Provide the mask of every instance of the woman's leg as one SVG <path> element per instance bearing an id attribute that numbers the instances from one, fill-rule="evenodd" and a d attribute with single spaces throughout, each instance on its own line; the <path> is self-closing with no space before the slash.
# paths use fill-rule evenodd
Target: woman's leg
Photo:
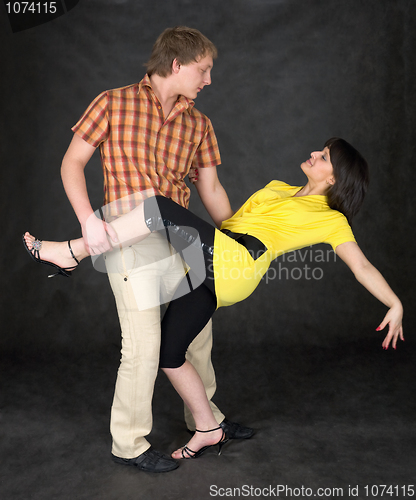
<path id="1" fill-rule="evenodd" d="M 39 256 L 41 260 L 48 261 L 53 263 L 63 268 L 75 268 L 77 265 L 69 249 L 67 241 L 60 242 L 50 241 L 42 241 L 42 245 L 39 251 Z M 70 241 L 71 248 L 74 255 L 78 261 L 90 256 L 81 237 Z M 29 250 L 32 250 L 36 238 L 27 231 L 24 235 L 24 239 Z"/>
<path id="2" fill-rule="evenodd" d="M 163 317 L 161 324 L 161 341 L 160 364 L 161 368 L 178 368 L 185 362 L 187 349 L 192 342 L 199 333 L 206 325 L 216 310 L 217 304 L 215 295 L 204 283 L 188 293 L 183 293 L 180 286 L 178 295 L 174 295 Z M 184 278 L 182 282 L 186 282 L 187 278 Z"/>
<path id="3" fill-rule="evenodd" d="M 162 340 L 160 362 L 160 367 L 166 374 L 172 384 L 191 412 L 198 430 L 205 431 L 219 428 L 219 426 L 212 412 L 203 383 L 197 372 L 191 363 L 184 358 L 189 345 L 210 319 L 216 308 L 216 297 L 204 283 L 191 292 L 171 302 L 162 321 Z M 188 449 L 196 452 L 205 446 L 218 443 L 223 436 L 222 429 L 207 433 L 200 433 L 196 432 L 192 438 L 187 444 Z M 172 454 L 172 458 L 182 458 L 182 448 Z"/>
<path id="4" fill-rule="evenodd" d="M 111 223 L 111 227 L 116 231 L 119 241 L 115 242 L 109 239 L 114 248 L 126 247 L 138 242 L 147 237 L 151 232 L 148 228 L 145 222 L 143 212 L 143 203 L 130 212 L 118 218 Z M 63 268 L 70 267 L 74 267 L 74 260 L 66 242 L 42 241 L 42 245 L 39 254 L 40 259 L 51 262 Z M 85 245 L 83 238 L 79 238 L 70 241 L 72 252 L 79 262 L 90 255 Z M 24 237 L 27 247 L 32 250 L 35 239 L 30 233 L 26 232 Z M 94 213 L 91 217 L 96 217 Z"/>
<path id="5" fill-rule="evenodd" d="M 190 451 L 187 453 L 198 452 L 203 446 L 213 445 L 219 442 L 223 436 L 223 432 L 216 421 L 209 404 L 203 384 L 198 374 L 195 369 L 189 361 L 186 361 L 180 368 L 162 368 L 168 377 L 173 386 L 190 410 L 194 419 L 198 430 L 206 431 L 219 428 L 220 429 L 207 433 L 200 433 L 196 432 L 186 446 Z M 174 459 L 183 458 L 182 453 L 182 447 L 171 454 Z"/>
<path id="6" fill-rule="evenodd" d="M 109 240 L 114 248 L 126 247 L 139 242 L 145 238 L 152 232 L 158 231 L 165 236 L 176 250 L 180 252 L 190 249 L 183 258 L 191 268 L 196 261 L 196 268 L 202 261 L 202 268 L 206 267 L 207 273 L 212 267 L 212 256 L 208 255 L 203 249 L 212 248 L 214 243 L 215 229 L 214 227 L 171 200 L 161 196 L 157 196 L 148 199 L 130 212 L 111 222 L 111 227 L 117 232 L 118 243 Z M 66 242 L 42 241 L 42 246 L 39 252 L 40 259 L 51 262 L 63 268 L 74 267 L 74 260 Z M 82 237 L 71 241 L 72 252 L 79 262 L 90 255 Z M 32 250 L 35 239 L 30 233 L 25 233 L 24 238 L 29 250 Z M 201 272 L 196 271 L 200 276 Z"/>

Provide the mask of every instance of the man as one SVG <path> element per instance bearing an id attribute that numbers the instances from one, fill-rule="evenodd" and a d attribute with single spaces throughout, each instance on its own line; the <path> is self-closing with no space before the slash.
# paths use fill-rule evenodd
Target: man
<path id="1" fill-rule="evenodd" d="M 140 83 L 101 93 L 91 104 L 73 129 L 74 136 L 63 160 L 61 172 L 65 190 L 80 223 L 85 243 L 92 256 L 111 250 L 109 238 L 114 238 L 110 227 L 95 216 L 87 192 L 84 169 L 96 148 L 100 148 L 104 177 L 104 205 L 110 207 L 110 218 L 132 210 L 136 194 L 149 190 L 166 196 L 187 208 L 190 194 L 184 180 L 191 167 L 199 168 L 197 190 L 205 207 L 217 226 L 230 215 L 228 198 L 217 176 L 216 166 L 221 163 L 216 139 L 210 120 L 194 108 L 193 100 L 203 88 L 211 83 L 211 71 L 217 52 L 215 46 L 197 30 L 182 27 L 164 30 L 155 43 L 144 79 Z M 164 472 L 177 468 L 177 461 L 152 449 L 145 437 L 152 429 L 151 401 L 158 368 L 160 340 L 160 310 L 158 303 L 162 276 L 168 272 L 176 272 L 181 265 L 178 256 L 171 254 L 170 247 L 161 243 L 162 238 L 155 233 L 139 246 L 107 253 L 106 264 L 118 311 L 122 333 L 122 356 L 117 378 L 111 414 L 112 454 L 114 461 L 152 472 Z M 201 375 L 209 400 L 216 391 L 215 376 L 210 357 L 212 342 L 212 331 L 210 322 L 190 346 L 187 357 Z M 210 402 L 215 418 L 225 430 L 228 438 L 249 438 L 253 430 L 228 421 L 217 407 Z M 185 407 L 185 418 L 189 430 L 196 430 L 189 411 Z"/>

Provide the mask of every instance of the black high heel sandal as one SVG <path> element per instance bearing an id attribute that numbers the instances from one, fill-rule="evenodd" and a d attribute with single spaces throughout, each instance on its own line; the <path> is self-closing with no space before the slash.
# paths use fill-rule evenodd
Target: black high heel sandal
<path id="1" fill-rule="evenodd" d="M 181 451 L 183 459 L 192 459 L 200 457 L 207 449 L 218 445 L 218 454 L 220 456 L 223 445 L 229 440 L 224 436 L 226 436 L 224 431 L 220 425 L 219 427 L 209 430 L 204 431 L 196 429 L 195 432 L 206 433 L 212 432 L 218 430 L 222 429 L 222 434 L 221 439 L 216 443 L 211 445 L 203 446 L 200 450 L 196 451 L 191 450 L 186 444 Z"/>
<path id="2" fill-rule="evenodd" d="M 73 252 L 70 244 L 70 240 L 68 240 L 68 247 L 72 257 L 76 261 L 77 265 L 69 268 L 63 268 L 51 262 L 47 261 L 41 259 L 39 253 L 41 249 L 42 245 L 42 240 L 34 240 L 31 251 L 27 245 L 23 234 L 23 243 L 27 251 L 34 261 L 38 263 L 47 265 L 53 267 L 58 270 L 54 274 L 48 275 L 48 278 L 54 277 L 58 275 L 69 277 L 72 275 L 72 271 L 76 269 L 79 264 L 79 262 L 76 258 Z"/>

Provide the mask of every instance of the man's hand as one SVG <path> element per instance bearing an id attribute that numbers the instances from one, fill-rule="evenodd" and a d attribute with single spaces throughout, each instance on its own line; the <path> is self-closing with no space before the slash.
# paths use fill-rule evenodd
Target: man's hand
<path id="1" fill-rule="evenodd" d="M 82 232 L 84 243 L 90 255 L 98 255 L 112 250 L 113 246 L 110 240 L 114 243 L 118 242 L 117 234 L 111 226 L 107 223 L 98 218 L 93 214 L 87 219 L 86 223 L 82 227 Z"/>

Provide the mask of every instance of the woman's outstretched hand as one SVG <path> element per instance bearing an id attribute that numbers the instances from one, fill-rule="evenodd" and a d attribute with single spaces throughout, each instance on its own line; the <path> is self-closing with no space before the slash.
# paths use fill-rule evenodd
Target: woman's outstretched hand
<path id="1" fill-rule="evenodd" d="M 371 294 L 388 307 L 390 307 L 386 315 L 381 323 L 376 330 L 381 332 L 388 324 L 389 330 L 382 344 L 383 349 L 388 349 L 390 342 L 395 350 L 398 338 L 404 341 L 402 324 L 403 310 L 402 304 L 379 271 L 368 261 L 359 247 L 356 242 L 347 242 L 337 246 L 336 251 L 337 255 L 346 263 L 354 274 L 356 278 Z"/>
<path id="2" fill-rule="evenodd" d="M 98 255 L 112 250 L 113 246 L 110 241 L 110 238 L 113 243 L 118 243 L 117 234 L 111 226 L 107 223 L 98 218 L 93 214 L 87 219 L 86 224 L 82 226 L 82 233 L 85 246 L 90 255 Z"/>
<path id="3" fill-rule="evenodd" d="M 381 324 L 378 326 L 377 331 L 381 331 L 388 325 L 389 329 L 387 334 L 382 344 L 383 349 L 388 349 L 390 342 L 395 350 L 398 338 L 404 341 L 402 322 L 403 313 L 403 309 L 401 303 L 395 305 L 389 309 Z"/>

